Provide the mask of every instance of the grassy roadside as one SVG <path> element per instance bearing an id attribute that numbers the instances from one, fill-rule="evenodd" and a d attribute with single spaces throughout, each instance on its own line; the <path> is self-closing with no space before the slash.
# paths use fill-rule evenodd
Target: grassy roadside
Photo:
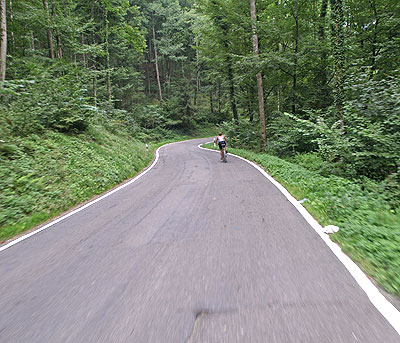
<path id="1" fill-rule="evenodd" d="M 166 143 L 193 138 L 189 136 L 177 135 L 171 139 L 149 144 L 149 151 L 146 150 L 145 143 L 134 140 L 129 135 L 122 132 L 114 134 L 99 126 L 91 126 L 86 133 L 78 135 L 68 135 L 52 131 L 45 131 L 39 135 L 35 134 L 25 137 L 14 137 L 12 143 L 1 147 L 0 162 L 0 242 L 7 240 L 44 222 L 59 215 L 67 210 L 104 192 L 127 179 L 135 176 L 149 164 L 153 158 L 153 153 L 156 148 Z M 207 136 L 214 132 L 213 128 L 203 128 L 195 132 L 196 136 Z"/>
<path id="2" fill-rule="evenodd" d="M 392 294 L 400 297 L 400 210 L 391 208 L 383 189 L 377 184 L 371 181 L 366 181 L 361 184 L 336 176 L 324 177 L 316 172 L 286 161 L 274 156 L 252 152 L 247 150 L 230 148 L 229 151 L 257 163 L 279 182 L 298 200 L 306 198 L 310 199 L 302 204 L 322 225 L 334 224 L 340 227 L 340 231 L 331 236 L 334 241 L 338 242 L 344 251 L 355 261 L 385 289 Z M 208 144 L 203 147 L 213 148 L 213 144 Z"/>

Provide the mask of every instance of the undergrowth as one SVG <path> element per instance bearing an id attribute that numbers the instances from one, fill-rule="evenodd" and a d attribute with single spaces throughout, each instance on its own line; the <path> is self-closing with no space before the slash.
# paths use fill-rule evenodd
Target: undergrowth
<path id="1" fill-rule="evenodd" d="M 0 243 L 18 234 L 30 229 L 95 196 L 101 194 L 116 185 L 136 175 L 152 161 L 154 149 L 166 143 L 192 138 L 194 136 L 209 136 L 215 133 L 215 127 L 210 124 L 191 132 L 187 135 L 177 132 L 168 132 L 168 139 L 150 141 L 148 136 L 140 141 L 133 139 L 130 134 L 122 130 L 110 130 L 100 126 L 90 125 L 85 132 L 78 134 L 67 134 L 45 129 L 40 133 L 31 134 L 23 137 L 11 136 L 5 141 L 0 141 Z"/>
<path id="2" fill-rule="evenodd" d="M 123 134 L 115 135 L 100 127 L 91 126 L 86 133 L 77 135 L 68 135 L 52 131 L 46 130 L 39 134 L 34 134 L 24 137 L 13 137 L 11 141 L 6 143 L 13 148 L 2 153 L 0 167 L 0 187 L 2 191 L 0 195 L 0 240 L 4 240 L 34 226 L 75 205 L 103 192 L 111 187 L 136 174 L 150 162 L 153 156 L 151 151 L 147 152 L 144 144 L 133 140 Z"/>
<path id="3" fill-rule="evenodd" d="M 310 170 L 298 165 L 270 155 L 252 152 L 247 150 L 230 148 L 229 151 L 255 162 L 261 166 L 273 177 L 279 182 L 298 200 L 306 198 L 309 200 L 302 204 L 323 226 L 330 224 L 340 226 L 340 231 L 331 236 L 333 240 L 339 243 L 344 251 L 364 269 L 367 273 L 375 278 L 388 292 L 400 296 L 400 208 L 393 208 L 390 194 L 378 183 L 365 179 L 360 183 L 336 176 L 322 175 L 314 170 Z M 204 146 L 212 149 L 212 143 Z"/>

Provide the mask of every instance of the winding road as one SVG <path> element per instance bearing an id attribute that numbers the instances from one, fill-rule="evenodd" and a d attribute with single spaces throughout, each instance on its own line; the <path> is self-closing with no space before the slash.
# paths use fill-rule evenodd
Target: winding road
<path id="1" fill-rule="evenodd" d="M 374 306 L 343 265 L 300 214 L 275 186 L 251 165 L 231 156 L 227 164 L 220 163 L 216 152 L 201 150 L 196 146 L 204 139 L 168 145 L 160 149 L 160 158 L 153 168 L 135 182 L 52 226 L 0 252 L 0 342 L 25 343 L 63 342 L 214 343 L 233 342 L 256 343 L 342 342 L 385 343 L 400 342 L 400 336 Z"/>

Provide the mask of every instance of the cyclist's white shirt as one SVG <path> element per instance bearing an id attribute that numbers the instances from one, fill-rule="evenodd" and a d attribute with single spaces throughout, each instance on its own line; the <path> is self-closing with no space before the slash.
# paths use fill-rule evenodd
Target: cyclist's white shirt
<path id="1" fill-rule="evenodd" d="M 225 141 L 225 136 L 223 135 L 219 136 L 217 136 L 218 143 L 219 142 Z"/>

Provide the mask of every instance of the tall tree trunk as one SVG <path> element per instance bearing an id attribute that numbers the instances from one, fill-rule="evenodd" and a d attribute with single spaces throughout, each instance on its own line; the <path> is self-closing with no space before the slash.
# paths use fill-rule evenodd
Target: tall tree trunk
<path id="1" fill-rule="evenodd" d="M 220 29 L 223 35 L 222 44 L 225 50 L 226 56 L 227 77 L 229 84 L 229 96 L 234 120 L 237 126 L 238 122 L 238 115 L 235 96 L 235 88 L 234 83 L 232 62 L 229 49 L 229 44 L 227 39 L 229 32 L 229 28 L 226 22 L 223 21 L 223 17 L 219 14 L 213 17 L 216 26 Z M 216 0 L 211 0 L 212 5 L 216 7 L 219 11 L 219 6 Z"/>
<path id="2" fill-rule="evenodd" d="M 218 110 L 218 114 L 220 117 L 221 113 L 221 106 L 220 89 L 220 82 L 219 80 L 217 81 L 216 90 L 217 106 Z"/>
<path id="3" fill-rule="evenodd" d="M 344 133 L 344 86 L 345 78 L 344 74 L 345 60 L 344 29 L 344 23 L 343 4 L 342 0 L 330 0 L 331 8 L 331 16 L 333 33 L 332 38 L 334 69 L 334 101 L 336 114 L 341 123 L 342 132 Z"/>
<path id="4" fill-rule="evenodd" d="M 298 8 L 298 0 L 296 0 L 295 5 L 295 39 L 294 60 L 293 81 L 293 87 L 292 108 L 292 113 L 294 114 L 296 113 L 297 97 L 297 75 L 298 59 L 298 55 L 299 33 L 299 29 Z"/>
<path id="5" fill-rule="evenodd" d="M 10 20 L 10 24 L 12 23 L 14 18 L 13 11 L 12 0 L 9 0 L 9 8 Z M 11 43 L 12 52 L 15 52 L 15 41 L 14 32 L 12 31 L 10 31 Z"/>
<path id="6" fill-rule="evenodd" d="M 317 81 L 319 85 L 317 88 L 317 93 L 316 108 L 322 108 L 327 106 L 328 90 L 327 65 L 327 53 L 326 49 L 325 28 L 325 19 L 327 12 L 328 0 L 322 0 L 320 13 L 319 18 L 319 23 L 318 34 L 319 40 L 321 47 L 321 51 L 319 64 L 318 69 L 318 79 Z"/>
<path id="7" fill-rule="evenodd" d="M 146 55 L 147 59 L 146 64 L 146 88 L 145 86 L 147 96 L 150 97 L 150 89 L 151 85 L 150 80 L 150 72 L 151 54 L 151 38 L 149 34 L 148 36 L 148 50 Z"/>
<path id="8" fill-rule="evenodd" d="M 277 111 L 281 111 L 281 101 L 282 87 L 283 86 L 279 85 L 277 87 Z"/>
<path id="9" fill-rule="evenodd" d="M 194 105 L 197 105 L 197 100 L 200 87 L 200 76 L 199 57 L 199 50 L 198 52 L 199 43 L 200 42 L 196 41 L 196 84 L 194 100 Z"/>
<path id="10" fill-rule="evenodd" d="M 158 57 L 156 45 L 155 36 L 155 30 L 154 23 L 152 27 L 153 39 L 153 43 L 155 59 L 156 73 L 158 89 L 159 93 L 159 98 L 161 102 L 162 100 L 162 93 L 160 79 L 158 61 Z"/>
<path id="11" fill-rule="evenodd" d="M 56 31 L 56 35 L 57 51 L 57 58 L 62 58 L 62 53 L 61 38 L 60 34 L 57 29 Z M 56 14 L 56 10 L 54 2 L 54 0 L 50 0 L 51 8 L 52 12 L 53 22 L 55 22 Z"/>
<path id="12" fill-rule="evenodd" d="M 43 0 L 43 4 L 44 6 L 47 24 L 48 28 L 47 29 L 47 38 L 48 42 L 49 58 L 54 59 L 53 39 L 53 35 L 52 33 L 50 17 L 49 12 L 48 4 L 47 0 Z"/>
<path id="13" fill-rule="evenodd" d="M 369 1 L 371 7 L 374 13 L 374 27 L 372 41 L 372 48 L 371 65 L 369 79 L 372 79 L 373 77 L 374 70 L 376 69 L 376 58 L 378 54 L 377 44 L 378 26 L 380 20 L 376 6 L 375 0 L 371 0 L 373 1 Z"/>
<path id="14" fill-rule="evenodd" d="M 6 1 L 4 0 L 0 0 L 0 18 L 1 16 L 0 33 L 0 82 L 5 82 L 6 68 L 7 45 L 7 29 L 6 8 Z"/>
<path id="15" fill-rule="evenodd" d="M 238 124 L 238 115 L 236 103 L 235 94 L 234 84 L 233 75 L 232 63 L 231 58 L 228 52 L 227 53 L 227 61 L 228 71 L 229 89 L 230 99 L 233 116 L 235 123 Z M 226 46 L 228 45 L 226 42 Z"/>
<path id="16" fill-rule="evenodd" d="M 87 67 L 88 69 L 88 58 L 86 52 L 83 52 L 82 56 L 81 54 L 82 61 L 86 69 Z M 85 35 L 82 32 L 81 39 L 81 44 L 84 46 L 86 43 Z"/>
<path id="17" fill-rule="evenodd" d="M 169 98 L 170 92 L 171 81 L 172 67 L 170 59 L 167 57 L 164 59 L 166 60 L 165 65 L 165 74 L 164 72 L 165 78 L 164 86 L 166 97 Z"/>
<path id="18" fill-rule="evenodd" d="M 7 32 L 6 11 L 6 0 L 0 0 L 0 7 L 1 25 L 0 46 L 0 80 L 1 82 L 5 81 L 6 69 L 7 44 Z"/>
<path id="19" fill-rule="evenodd" d="M 97 78 L 96 74 L 93 78 L 93 92 L 94 106 L 97 107 Z"/>
<path id="20" fill-rule="evenodd" d="M 109 42 L 109 26 L 108 13 L 108 9 L 106 9 L 105 14 L 106 27 L 105 38 L 106 58 L 106 80 L 107 96 L 109 109 L 111 109 L 111 90 L 110 69 L 110 63 Z"/>
<path id="21" fill-rule="evenodd" d="M 210 112 L 213 116 L 214 114 L 214 110 L 213 97 L 213 93 L 211 88 L 209 93 L 210 103 Z"/>
<path id="22" fill-rule="evenodd" d="M 259 71 L 256 76 L 257 80 L 258 96 L 259 110 L 260 122 L 260 126 L 261 150 L 265 150 L 266 140 L 266 125 L 265 120 L 264 101 L 263 86 L 262 73 Z M 259 59 L 259 54 L 258 37 L 256 29 L 256 21 L 257 23 L 256 11 L 255 0 L 250 0 L 250 8 L 252 24 L 253 38 L 253 51 L 256 57 L 257 63 Z"/>
<path id="23" fill-rule="evenodd" d="M 58 33 L 56 37 L 57 47 L 57 57 L 61 59 L 63 55 L 62 52 L 61 37 Z"/>
<path id="24" fill-rule="evenodd" d="M 325 27 L 323 22 L 326 16 L 327 12 L 327 10 L 328 0 L 322 0 L 321 6 L 320 17 L 319 15 L 320 20 L 319 27 L 319 36 L 320 38 L 324 38 L 325 36 Z"/>
<path id="25" fill-rule="evenodd" d="M 33 31 L 31 31 L 31 47 L 32 51 L 35 51 L 35 39 Z"/>
<path id="26" fill-rule="evenodd" d="M 231 106 L 231 107 L 233 114 L 233 118 L 237 126 L 238 122 L 238 115 L 235 96 L 235 91 L 233 75 L 232 61 L 229 52 L 229 47 L 228 43 L 226 39 L 225 38 L 223 43 L 225 48 L 226 54 L 227 72 L 228 76 L 229 88 L 229 95 Z"/>
<path id="27" fill-rule="evenodd" d="M 146 93 L 149 98 L 150 96 L 150 75 L 149 60 L 148 62 L 149 56 L 148 58 L 149 53 L 147 53 L 147 61 L 145 63 L 146 82 L 145 85 L 145 93 Z"/>
<path id="28" fill-rule="evenodd" d="M 249 120 L 251 122 L 253 122 L 254 116 L 254 112 L 252 108 L 252 105 L 253 91 L 252 87 L 249 87 L 246 92 L 247 94 L 246 98 L 247 102 L 247 108 Z"/>

